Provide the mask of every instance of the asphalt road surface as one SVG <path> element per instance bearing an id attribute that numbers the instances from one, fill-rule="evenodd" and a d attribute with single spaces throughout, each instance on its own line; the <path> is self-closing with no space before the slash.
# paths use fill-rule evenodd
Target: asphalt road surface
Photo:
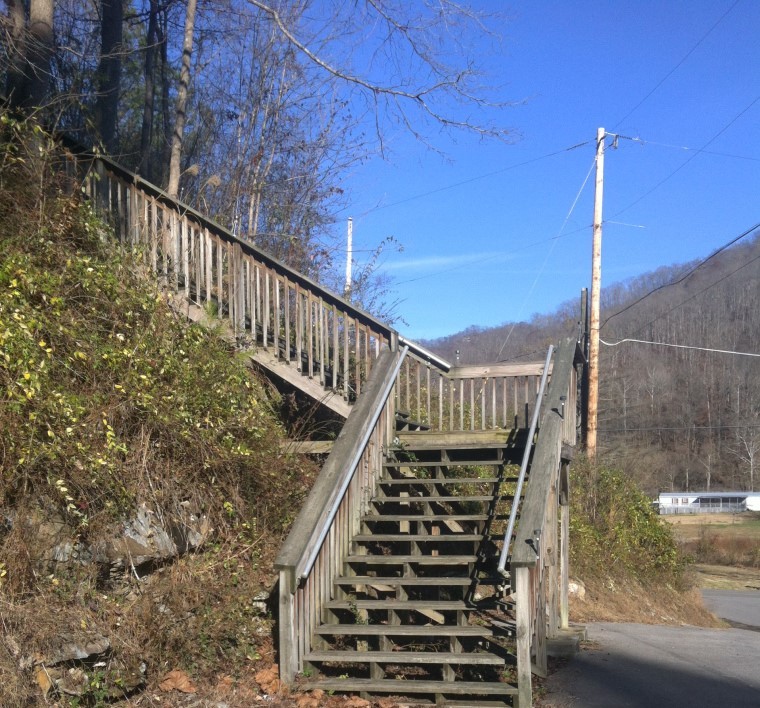
<path id="1" fill-rule="evenodd" d="M 732 590 L 714 590 L 704 589 L 702 593 L 706 605 L 717 615 L 735 626 L 745 628 L 753 628 L 760 632 L 760 591 Z M 760 666 L 760 656 L 758 662 Z"/>
<path id="2" fill-rule="evenodd" d="M 760 592 L 738 592 L 736 598 L 733 591 L 710 591 L 707 602 L 717 614 L 745 628 L 711 629 L 634 624 L 598 623 L 588 625 L 589 642 L 578 655 L 552 674 L 546 682 L 547 692 L 539 701 L 546 708 L 694 708 L 760 708 Z"/>

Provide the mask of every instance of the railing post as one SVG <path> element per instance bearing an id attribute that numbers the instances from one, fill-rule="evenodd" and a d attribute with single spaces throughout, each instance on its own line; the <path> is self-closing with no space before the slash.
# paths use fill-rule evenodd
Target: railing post
<path id="1" fill-rule="evenodd" d="M 524 566 L 519 566 L 514 569 L 516 588 L 516 630 L 517 652 L 518 704 L 519 708 L 530 708 L 532 704 L 531 644 L 532 634 L 530 576 L 531 568 Z"/>
<path id="2" fill-rule="evenodd" d="M 569 579 L 569 526 L 570 518 L 568 465 L 563 462 L 561 474 L 560 509 L 560 565 L 561 569 L 560 576 L 560 629 L 569 629 L 569 599 L 568 595 Z"/>
<path id="3" fill-rule="evenodd" d="M 279 631 L 279 670 L 281 680 L 286 683 L 292 683 L 298 671 L 298 660 L 296 648 L 297 635 L 295 623 L 296 619 L 294 610 L 295 596 L 295 581 L 293 568 L 282 568 L 279 573 L 279 615 L 278 619 Z"/>

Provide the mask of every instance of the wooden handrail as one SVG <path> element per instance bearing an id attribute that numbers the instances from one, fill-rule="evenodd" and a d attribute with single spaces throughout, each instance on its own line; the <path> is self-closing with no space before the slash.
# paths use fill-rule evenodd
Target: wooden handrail
<path id="1" fill-rule="evenodd" d="M 566 465 L 562 450 L 575 445 L 577 405 L 577 373 L 575 368 L 579 352 L 574 338 L 561 343 L 555 358 L 551 382 L 545 398 L 544 409 L 530 473 L 530 482 L 523 503 L 511 556 L 510 570 L 516 597 L 516 625 L 519 704 L 530 706 L 532 699 L 531 676 L 533 671 L 545 676 L 547 668 L 547 638 L 557 633 L 567 622 L 567 591 L 560 585 L 567 583 L 567 535 L 569 528 Z M 561 520 L 562 538 L 558 533 Z M 562 507 L 561 519 L 557 513 Z"/>
<path id="2" fill-rule="evenodd" d="M 280 574 L 279 588 L 280 608 L 280 675 L 286 681 L 291 681 L 302 666 L 302 658 L 309 649 L 312 635 L 320 615 L 323 602 L 330 598 L 330 583 L 332 575 L 342 566 L 352 536 L 358 530 L 359 516 L 365 511 L 382 471 L 382 454 L 390 444 L 394 433 L 395 412 L 392 391 L 397 374 L 407 350 L 400 352 L 383 351 L 379 356 L 362 395 L 357 401 L 333 446 L 332 451 L 277 557 L 275 565 Z"/>

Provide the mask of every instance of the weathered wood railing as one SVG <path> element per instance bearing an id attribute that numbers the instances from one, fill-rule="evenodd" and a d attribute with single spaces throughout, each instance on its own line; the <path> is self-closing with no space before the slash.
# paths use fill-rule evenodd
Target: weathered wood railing
<path id="1" fill-rule="evenodd" d="M 568 467 L 571 449 L 576 445 L 577 399 L 577 365 L 580 353 L 574 340 L 569 339 L 562 343 L 555 357 L 551 382 L 543 403 L 544 409 L 530 473 L 530 478 L 511 555 L 511 574 L 516 596 L 519 706 L 530 706 L 532 698 L 531 672 L 547 675 L 547 640 L 568 626 L 568 607 L 567 603 L 569 511 L 568 502 Z"/>
<path id="2" fill-rule="evenodd" d="M 400 374 L 397 389 L 397 409 L 407 412 L 415 421 L 437 431 L 470 431 L 496 429 L 510 429 L 528 426 L 545 362 L 513 364 L 502 363 L 452 367 L 445 362 L 422 358 L 415 352 L 411 352 Z"/>
<path id="3" fill-rule="evenodd" d="M 79 157 L 80 170 L 85 165 L 84 190 L 99 210 L 111 222 L 120 241 L 140 251 L 146 265 L 160 280 L 163 286 L 183 299 L 190 315 L 216 317 L 224 322 L 236 337 L 270 353 L 275 360 L 292 365 L 299 372 L 317 381 L 326 389 L 339 392 L 346 401 L 353 401 L 358 396 L 375 359 L 383 348 L 397 349 L 397 335 L 395 330 L 293 269 L 273 258 L 181 202 L 170 198 L 158 188 L 105 157 Z"/>
<path id="4" fill-rule="evenodd" d="M 359 398 L 334 444 L 331 454 L 279 553 L 275 565 L 279 572 L 279 632 L 280 676 L 289 683 L 301 669 L 324 604 L 331 597 L 331 581 L 343 564 L 352 536 L 359 531 L 360 515 L 366 512 L 371 495 L 382 472 L 383 454 L 393 439 L 395 428 L 394 387 L 399 368 L 407 351 L 406 347 L 400 352 L 383 351 L 373 369 L 363 395 Z"/>

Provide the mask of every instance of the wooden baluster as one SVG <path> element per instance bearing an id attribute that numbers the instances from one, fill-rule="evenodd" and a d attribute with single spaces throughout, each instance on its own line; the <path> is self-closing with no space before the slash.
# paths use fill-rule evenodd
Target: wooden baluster
<path id="1" fill-rule="evenodd" d="M 263 318 L 262 285 L 261 279 L 262 265 L 256 263 L 255 270 L 254 297 L 253 296 L 254 304 L 252 315 L 253 322 L 252 327 L 255 327 L 254 336 L 255 341 L 259 343 L 259 331 L 263 332 Z"/>
<path id="2" fill-rule="evenodd" d="M 296 365 L 299 372 L 303 371 L 302 361 L 304 332 L 303 331 L 304 306 L 303 295 L 300 287 L 297 283 L 295 287 L 296 323 L 296 330 L 295 334 L 296 340 Z"/>
<path id="3" fill-rule="evenodd" d="M 340 368 L 339 328 L 339 316 L 337 308 L 334 304 L 331 309 L 332 325 L 332 337 L 333 341 L 332 348 L 332 354 L 330 362 L 332 374 L 332 390 L 338 390 L 339 385 L 338 380 Z"/>
<path id="4" fill-rule="evenodd" d="M 326 375 L 325 360 L 328 346 L 326 341 L 329 335 L 327 328 L 327 318 L 324 301 L 320 298 L 319 303 L 320 331 L 320 384 L 324 387 L 326 384 Z"/>
<path id="5" fill-rule="evenodd" d="M 421 362 L 417 361 L 416 364 L 415 378 L 416 396 L 416 410 L 415 417 L 418 422 L 422 417 L 422 408 L 421 385 Z"/>
<path id="6" fill-rule="evenodd" d="M 431 367 L 429 363 L 426 367 L 426 421 L 429 425 L 432 421 L 431 398 Z"/>
<path id="7" fill-rule="evenodd" d="M 183 278 L 183 290 L 186 300 L 189 300 L 190 296 L 189 267 L 189 242 L 188 225 L 187 221 L 184 217 L 180 216 L 178 217 L 179 229 L 178 229 L 181 253 L 181 266 L 182 270 L 181 274 Z"/>
<path id="8" fill-rule="evenodd" d="M 290 304 L 291 300 L 290 285 L 289 281 L 286 276 L 283 281 L 284 285 L 284 350 L 285 360 L 288 364 L 291 362 L 292 354 L 290 338 L 291 338 L 291 309 Z"/>
<path id="9" fill-rule="evenodd" d="M 308 352 L 307 367 L 307 374 L 310 379 L 312 379 L 314 375 L 314 324 L 314 304 L 312 294 L 310 290 L 307 295 L 307 348 Z"/>
<path id="10" fill-rule="evenodd" d="M 172 280 L 173 291 L 178 292 L 179 288 L 179 274 L 180 252 L 181 244 L 180 240 L 178 218 L 176 212 L 172 211 L 171 210 L 170 215 L 171 235 L 173 251 L 173 261 L 172 265 L 173 269 Z"/>
<path id="11" fill-rule="evenodd" d="M 351 320 L 349 319 L 348 314 L 344 312 L 343 317 L 344 328 L 343 329 L 343 362 L 344 396 L 345 400 L 350 400 L 350 324 Z"/>
<path id="12" fill-rule="evenodd" d="M 270 288 L 270 281 L 271 277 L 269 267 L 264 272 L 264 300 L 262 318 L 262 326 L 263 330 L 262 337 L 264 349 L 269 347 L 269 326 L 271 315 Z"/>

